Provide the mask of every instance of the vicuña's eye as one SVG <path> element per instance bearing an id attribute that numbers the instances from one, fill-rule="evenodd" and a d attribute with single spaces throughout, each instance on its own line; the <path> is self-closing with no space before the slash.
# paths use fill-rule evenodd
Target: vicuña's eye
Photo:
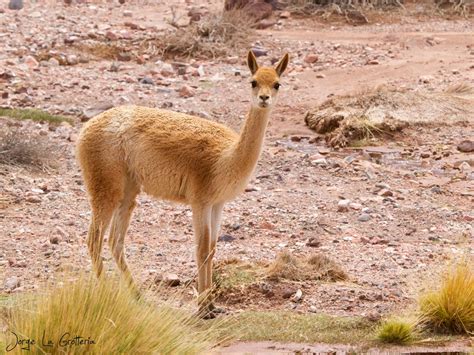
<path id="1" fill-rule="evenodd" d="M 251 83 L 252 87 L 255 88 L 257 87 L 257 81 L 255 80 L 254 79 Z"/>
<path id="2" fill-rule="evenodd" d="M 279 89 L 281 85 L 279 83 L 275 83 L 274 85 L 274 89 L 277 90 Z"/>

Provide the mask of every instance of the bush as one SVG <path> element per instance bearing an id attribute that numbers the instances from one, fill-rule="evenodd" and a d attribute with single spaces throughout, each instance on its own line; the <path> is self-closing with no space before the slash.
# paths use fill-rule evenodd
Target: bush
<path id="1" fill-rule="evenodd" d="M 53 166 L 55 159 L 58 155 L 56 149 L 51 146 L 46 138 L 42 136 L 32 134 L 19 129 L 13 129 L 0 133 L 0 164 L 17 165 L 41 169 L 45 169 Z"/>
<path id="2" fill-rule="evenodd" d="M 392 318 L 394 319 L 389 319 L 383 322 L 379 328 L 377 334 L 377 338 L 381 341 L 385 343 L 404 344 L 408 344 L 414 340 L 414 323 L 402 319 L 396 318 Z"/>
<path id="3" fill-rule="evenodd" d="M 78 280 L 69 283 L 48 293 L 29 300 L 17 300 L 7 314 L 8 331 L 17 334 L 23 338 L 39 340 L 34 346 L 33 353 L 114 354 L 120 353 L 149 354 L 153 353 L 166 354 L 193 354 L 207 352 L 217 344 L 216 330 L 207 323 L 205 328 L 199 319 L 184 312 L 163 304 L 158 306 L 137 300 L 132 296 L 128 288 L 113 280 L 103 278 L 99 281 L 82 277 Z M 45 347 L 41 342 L 42 337 L 53 342 L 51 347 Z M 10 332 L 6 344 L 11 344 L 14 338 Z M 83 337 L 79 340 L 76 336 Z M 82 340 L 83 344 L 77 344 Z"/>
<path id="4" fill-rule="evenodd" d="M 472 262 L 462 262 L 455 266 L 446 273 L 442 279 L 438 290 L 424 293 L 420 298 L 419 303 L 422 323 L 429 329 L 445 333 L 461 334 L 465 333 L 469 334 L 474 332 L 474 266 Z"/>
<path id="5" fill-rule="evenodd" d="M 314 254 L 307 258 L 299 258 L 289 252 L 283 252 L 278 254 L 276 260 L 269 266 L 267 274 L 270 279 L 285 279 L 298 281 L 309 280 L 338 281 L 348 279 L 347 275 L 338 264 L 328 257 L 321 254 Z"/>

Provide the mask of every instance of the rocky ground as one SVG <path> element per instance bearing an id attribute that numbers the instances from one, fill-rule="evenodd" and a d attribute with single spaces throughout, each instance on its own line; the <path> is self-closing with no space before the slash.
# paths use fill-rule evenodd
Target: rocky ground
<path id="1" fill-rule="evenodd" d="M 457 149 L 459 142 L 474 139 L 473 116 L 457 124 L 413 127 L 374 146 L 337 149 L 327 148 L 322 137 L 305 128 L 303 117 L 307 109 L 327 98 L 386 84 L 418 90 L 441 90 L 461 82 L 474 85 L 474 43 L 472 19 L 418 21 L 410 16 L 397 23 L 374 23 L 359 27 L 323 24 L 291 17 L 278 19 L 275 26 L 258 32 L 247 45 L 261 49 L 260 63 L 271 64 L 287 50 L 291 55 L 289 74 L 283 79 L 279 103 L 273 114 L 261 160 L 246 192 L 225 207 L 222 234 L 216 259 L 236 257 L 249 262 L 273 260 L 278 252 L 288 249 L 298 256 L 321 252 L 336 260 L 351 277 L 345 283 L 297 282 L 271 283 L 273 297 L 256 287 L 226 306 L 232 311 L 243 309 L 293 309 L 304 312 L 322 312 L 338 315 L 360 315 L 374 319 L 411 305 L 418 288 L 450 259 L 472 254 L 474 230 L 474 154 Z M 0 10 L 0 106 L 33 107 L 74 117 L 75 125 L 63 124 L 57 127 L 45 123 L 19 122 L 4 118 L 0 122 L 2 131 L 17 126 L 44 137 L 59 154 L 55 167 L 43 172 L 2 164 L 0 176 L 0 285 L 5 293 L 29 292 L 48 281 L 60 282 L 62 273 L 91 269 L 85 241 L 90 212 L 80 172 L 74 158 L 74 143 L 83 121 L 106 107 L 130 103 L 189 112 L 239 129 L 249 104 L 249 74 L 243 60 L 245 49 L 214 60 L 163 60 L 151 50 L 140 50 L 139 42 L 172 28 L 165 20 L 172 18 L 169 5 L 104 4 L 96 3 L 66 5 L 37 2 L 20 11 Z M 142 288 L 151 287 L 158 274 L 175 273 L 182 281 L 192 278 L 196 272 L 190 208 L 141 196 L 126 241 L 128 263 Z M 93 40 L 124 45 L 127 49 L 118 60 L 100 59 L 81 47 Z M 216 4 L 185 4 L 175 1 L 184 22 L 190 7 L 213 11 Z M 279 295 L 302 289 L 303 299 L 297 303 Z M 106 247 L 106 264 L 109 271 L 116 268 Z"/>

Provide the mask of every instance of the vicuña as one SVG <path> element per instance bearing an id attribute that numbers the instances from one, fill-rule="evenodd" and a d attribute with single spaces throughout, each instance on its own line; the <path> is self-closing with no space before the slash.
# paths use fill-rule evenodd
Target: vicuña
<path id="1" fill-rule="evenodd" d="M 187 204 L 192 207 L 195 238 L 197 246 L 198 285 L 200 313 L 205 317 L 215 317 L 216 310 L 209 295 L 212 284 L 212 260 L 215 253 L 224 203 L 235 198 L 247 185 L 260 155 L 270 112 L 276 101 L 280 85 L 280 78 L 287 66 L 290 57 L 286 53 L 275 67 L 259 67 L 254 54 L 250 50 L 247 61 L 251 74 L 250 86 L 252 98 L 250 107 L 240 134 L 223 125 L 198 117 L 172 111 L 136 106 L 124 106 L 113 108 L 98 115 L 84 125 L 77 143 L 77 155 L 89 197 L 92 213 L 87 240 L 87 244 L 95 272 L 100 277 L 103 267 L 101 252 L 105 233 L 110 225 L 109 245 L 118 267 L 133 289 L 138 292 L 125 259 L 124 240 L 137 197 L 141 190 L 154 197 Z"/>

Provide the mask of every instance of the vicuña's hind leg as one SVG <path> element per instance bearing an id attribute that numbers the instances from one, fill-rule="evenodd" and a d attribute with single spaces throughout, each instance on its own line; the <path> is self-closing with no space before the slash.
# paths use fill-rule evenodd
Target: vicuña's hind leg
<path id="1" fill-rule="evenodd" d="M 118 267 L 122 273 L 122 275 L 129 284 L 138 298 L 139 293 L 125 259 L 124 246 L 124 240 L 130 221 L 133 210 L 136 205 L 135 198 L 139 192 L 139 188 L 136 183 L 130 180 L 126 183 L 123 198 L 115 212 L 112 221 L 109 239 L 109 246 Z"/>
<path id="2" fill-rule="evenodd" d="M 114 208 L 113 204 L 107 203 L 107 206 L 100 208 L 93 209 L 87 240 L 87 244 L 92 261 L 93 268 L 97 276 L 100 277 L 102 273 L 103 268 L 103 264 L 101 254 L 103 242 L 104 235 L 107 229 L 113 214 Z"/>

